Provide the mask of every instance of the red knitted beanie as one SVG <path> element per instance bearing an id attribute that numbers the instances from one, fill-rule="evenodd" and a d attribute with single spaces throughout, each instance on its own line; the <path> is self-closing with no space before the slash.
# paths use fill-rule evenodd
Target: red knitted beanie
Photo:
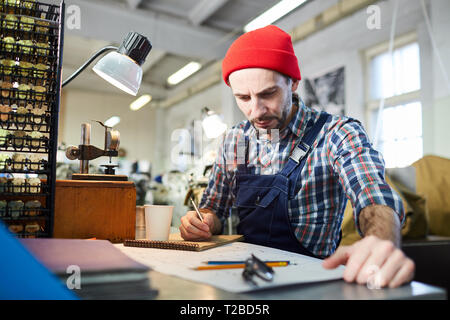
<path id="1" fill-rule="evenodd" d="M 222 63 L 222 75 L 225 82 L 228 86 L 228 78 L 231 73 L 238 70 L 248 68 L 261 68 L 274 70 L 300 81 L 301 77 L 297 59 L 294 52 L 290 35 L 274 25 L 270 25 L 263 28 L 257 29 L 244 34 L 234 41 L 228 50 Z"/>

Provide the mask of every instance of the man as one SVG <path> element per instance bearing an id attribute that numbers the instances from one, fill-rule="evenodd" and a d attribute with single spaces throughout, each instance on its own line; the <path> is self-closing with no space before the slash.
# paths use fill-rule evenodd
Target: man
<path id="1" fill-rule="evenodd" d="M 353 119 L 341 116 L 333 116 L 307 108 L 295 93 L 301 78 L 297 59 L 294 53 L 290 36 L 276 26 L 268 26 L 242 35 L 230 47 L 223 61 L 223 79 L 231 88 L 238 106 L 248 120 L 236 125 L 227 133 L 212 171 L 209 183 L 200 205 L 203 218 L 202 223 L 193 210 L 181 218 L 180 233 L 185 240 L 205 239 L 222 232 L 223 224 L 232 207 L 236 208 L 239 216 L 238 233 L 243 234 L 246 241 L 325 259 L 322 267 L 333 268 L 345 263 L 344 279 L 349 282 L 367 283 L 375 270 L 379 286 L 396 287 L 411 280 L 414 274 L 414 263 L 399 250 L 401 225 L 404 221 L 404 212 L 400 198 L 384 180 L 384 163 L 381 155 L 373 149 L 361 124 Z M 340 230 L 347 198 L 351 200 L 354 210 L 355 225 L 363 239 L 350 246 L 338 247 L 341 236 Z"/>

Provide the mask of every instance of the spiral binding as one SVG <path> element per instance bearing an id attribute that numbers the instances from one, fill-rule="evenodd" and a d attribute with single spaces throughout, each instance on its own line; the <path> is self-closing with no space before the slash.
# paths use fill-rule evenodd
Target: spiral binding
<path id="1" fill-rule="evenodd" d="M 146 240 L 125 240 L 123 244 L 125 245 L 123 246 L 138 247 L 148 248 L 171 249 L 178 250 L 193 251 L 197 251 L 200 247 L 199 243 L 180 241 L 168 241 Z"/>

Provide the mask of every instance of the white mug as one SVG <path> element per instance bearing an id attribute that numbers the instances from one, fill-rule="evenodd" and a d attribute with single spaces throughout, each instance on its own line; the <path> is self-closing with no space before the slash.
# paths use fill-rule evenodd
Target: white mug
<path id="1" fill-rule="evenodd" d="M 150 240 L 167 241 L 169 237 L 173 211 L 174 206 L 160 205 L 144 205 L 145 215 L 145 227 L 146 239 Z"/>
<path id="2" fill-rule="evenodd" d="M 136 217 L 135 234 L 135 238 L 136 240 L 141 239 L 145 239 L 146 236 L 145 231 L 145 211 L 144 206 L 136 206 Z"/>

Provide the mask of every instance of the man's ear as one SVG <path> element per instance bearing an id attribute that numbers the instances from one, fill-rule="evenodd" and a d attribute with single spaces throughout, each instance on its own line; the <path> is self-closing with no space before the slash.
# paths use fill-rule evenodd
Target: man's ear
<path id="1" fill-rule="evenodd" d="M 299 85 L 300 80 L 293 80 L 291 90 L 292 88 L 292 92 L 295 92 L 297 89 Z"/>

